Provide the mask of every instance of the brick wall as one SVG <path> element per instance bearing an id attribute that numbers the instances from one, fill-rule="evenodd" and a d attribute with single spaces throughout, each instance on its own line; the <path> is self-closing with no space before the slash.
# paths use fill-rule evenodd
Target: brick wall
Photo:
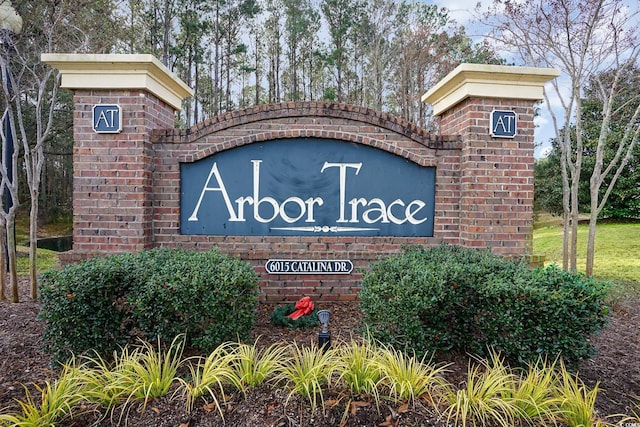
<path id="1" fill-rule="evenodd" d="M 69 254 L 72 259 L 84 258 L 89 254 L 131 251 L 153 247 L 153 193 L 152 182 L 153 146 L 148 138 L 152 130 L 174 125 L 174 110 L 151 94 L 139 91 L 91 91 L 77 90 L 74 95 L 74 186 L 73 205 L 74 219 L 73 254 Z M 122 122 L 123 132 L 116 134 L 97 134 L 92 129 L 92 109 L 95 104 L 119 104 L 123 111 Z"/>
<path id="2" fill-rule="evenodd" d="M 462 142 L 460 162 L 460 244 L 469 247 L 491 247 L 493 252 L 511 256 L 530 256 L 532 250 L 534 178 L 534 140 L 533 101 L 468 98 L 440 116 L 440 129 L 442 133 L 460 135 Z M 515 111 L 518 117 L 517 135 L 513 138 L 495 138 L 488 135 L 490 114 L 494 109 Z"/>
<path id="3" fill-rule="evenodd" d="M 174 130 L 172 109 L 151 95 L 129 91 L 102 93 L 77 91 L 75 95 L 74 198 L 74 248 L 65 257 L 64 262 L 73 262 L 87 257 L 159 246 L 178 246 L 202 250 L 215 246 L 223 252 L 249 261 L 260 275 L 261 299 L 271 302 L 295 300 L 304 294 L 320 300 L 350 300 L 356 298 L 362 276 L 358 271 L 377 259 L 400 251 L 403 245 L 416 244 L 432 246 L 445 242 L 474 247 L 493 246 L 494 251 L 513 256 L 529 255 L 533 196 L 533 104 L 469 99 L 441 117 L 441 135 L 434 135 L 400 119 L 368 109 L 332 103 L 306 102 L 264 105 L 223 115 L 183 130 Z M 195 161 L 224 150 L 261 141 L 301 137 L 327 138 L 372 146 L 406 158 L 420 165 L 436 167 L 434 237 L 413 238 L 401 237 L 280 236 L 186 236 L 179 233 L 180 163 Z M 269 275 L 263 267 L 267 260 L 277 258 L 308 259 L 350 259 L 355 267 L 351 275 Z M 124 128 L 122 133 L 114 135 L 94 134 L 91 129 L 91 107 L 97 103 L 119 103 L 123 110 Z M 488 113 L 496 106 L 516 108 L 520 115 L 519 136 L 513 140 L 496 140 L 488 136 Z"/>

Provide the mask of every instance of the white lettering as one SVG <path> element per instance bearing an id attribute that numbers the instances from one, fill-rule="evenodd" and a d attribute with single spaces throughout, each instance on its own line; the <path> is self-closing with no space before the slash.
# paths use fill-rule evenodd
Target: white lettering
<path id="1" fill-rule="evenodd" d="M 405 216 L 410 223 L 415 225 L 420 224 L 426 221 L 427 219 L 426 217 L 420 220 L 414 218 L 414 215 L 420 211 L 420 210 L 426 206 L 426 203 L 420 200 L 415 200 L 408 204 L 405 211 Z M 417 209 L 412 209 L 413 205 L 417 206 Z"/>
<path id="2" fill-rule="evenodd" d="M 502 128 L 501 133 L 504 134 L 513 134 L 513 126 L 515 117 L 512 115 L 500 115 L 496 121 L 493 131 L 494 135 L 498 133 L 498 128 Z"/>
<path id="3" fill-rule="evenodd" d="M 349 264 L 345 261 L 335 261 L 334 264 L 334 270 L 337 272 L 350 272 Z"/>
<path id="4" fill-rule="evenodd" d="M 236 199 L 235 201 L 238 206 L 238 221 L 246 221 L 244 217 L 244 208 L 245 204 L 252 205 L 253 203 L 253 197 L 249 196 L 245 197 L 244 196 Z"/>
<path id="5" fill-rule="evenodd" d="M 288 223 L 294 223 L 300 219 L 305 215 L 305 202 L 301 198 L 295 197 L 289 197 L 281 204 L 278 211 L 280 216 Z M 299 215 L 296 217 L 289 217 L 285 211 L 285 206 L 289 203 L 293 203 L 299 206 Z"/>
<path id="6" fill-rule="evenodd" d="M 198 221 L 198 212 L 204 196 L 207 191 L 220 191 L 222 195 L 229 214 L 229 221 L 240 221 L 235 214 L 234 210 L 221 177 L 218 170 L 216 161 L 214 162 L 206 182 L 201 192 L 199 199 L 193 212 L 187 221 Z M 214 175 L 219 185 L 218 187 L 208 187 L 212 177 Z"/>
<path id="7" fill-rule="evenodd" d="M 366 209 L 362 214 L 362 218 L 366 223 L 371 224 L 379 222 L 385 223 L 389 223 L 389 219 L 394 224 L 400 225 L 408 221 L 412 224 L 416 225 L 425 222 L 428 218 L 419 219 L 413 218 L 422 208 L 426 206 L 426 203 L 420 200 L 414 200 L 406 206 L 403 219 L 396 217 L 392 212 L 392 208 L 397 205 L 401 206 L 405 206 L 404 202 L 400 199 L 396 199 L 387 207 L 382 199 L 375 198 L 368 201 L 364 198 L 353 199 L 348 202 L 351 206 L 351 218 L 348 222 L 355 223 L 359 222 L 358 206 L 371 207 L 370 209 Z M 369 217 L 373 212 L 379 215 L 374 218 Z"/>
<path id="8" fill-rule="evenodd" d="M 389 221 L 386 213 L 385 204 L 382 200 L 378 198 L 374 198 L 368 202 L 367 206 L 371 206 L 371 208 L 366 210 L 363 214 L 363 218 L 365 222 L 370 224 L 378 222 L 382 219 L 382 223 L 388 223 Z M 373 219 L 370 218 L 370 213 L 378 213 L 377 217 Z M 374 206 L 377 205 L 377 207 Z"/>
<path id="9" fill-rule="evenodd" d="M 351 217 L 350 222 L 354 222 L 357 223 L 359 222 L 357 208 L 358 210 L 358 205 L 366 206 L 367 202 L 367 200 L 363 198 L 358 199 L 355 198 L 349 201 L 349 203 L 351 206 Z"/>
<path id="10" fill-rule="evenodd" d="M 266 271 L 270 274 L 335 274 L 349 274 L 353 269 L 352 261 L 344 260 L 303 260 L 287 259 L 285 260 L 268 260 L 265 265 Z"/>
<path id="11" fill-rule="evenodd" d="M 260 181 L 260 164 L 263 160 L 250 160 L 253 164 L 253 193 L 254 215 L 254 219 L 263 223 L 269 223 L 279 215 L 279 207 L 277 202 L 271 197 L 266 197 L 261 200 L 259 195 Z M 273 212 L 272 216 L 269 218 L 264 218 L 260 216 L 259 210 L 262 203 L 266 203 L 272 206 Z"/>
<path id="12" fill-rule="evenodd" d="M 340 200 L 340 216 L 337 222 L 342 223 L 347 222 L 344 216 L 345 203 L 346 193 L 346 168 L 352 168 L 356 169 L 355 176 L 359 173 L 362 163 L 333 163 L 325 162 L 320 172 L 323 173 L 325 169 L 333 167 L 339 167 L 339 178 Z"/>
<path id="13" fill-rule="evenodd" d="M 107 128 L 112 128 L 115 126 L 114 121 L 114 117 L 115 113 L 119 110 L 115 109 L 101 109 L 95 126 L 96 128 L 99 127 L 101 122 L 104 122 Z"/>
<path id="14" fill-rule="evenodd" d="M 318 209 L 325 204 L 321 197 L 310 197 L 306 199 L 296 196 L 291 196 L 280 202 L 273 197 L 261 194 L 261 160 L 251 160 L 253 173 L 252 180 L 252 193 L 235 199 L 235 206 L 231 201 L 216 162 L 212 166 L 195 207 L 188 221 L 198 221 L 198 214 L 205 196 L 209 192 L 219 192 L 223 199 L 228 213 L 228 221 L 246 222 L 245 214 L 253 206 L 253 219 L 261 223 L 269 223 L 279 218 L 290 225 L 302 221 L 312 224 L 316 222 L 315 215 Z M 369 199 L 362 197 L 355 197 L 346 202 L 347 169 L 355 169 L 354 175 L 358 175 L 363 163 L 335 163 L 325 162 L 321 169 L 321 173 L 330 168 L 339 168 L 339 210 L 337 223 L 358 223 L 363 222 L 367 224 L 383 223 L 400 225 L 408 223 L 415 225 L 424 223 L 428 218 L 420 213 L 427 206 L 424 201 L 417 199 L 407 203 L 398 198 L 387 204 L 383 199 L 376 197 Z M 303 271 L 309 268 L 327 268 L 327 271 L 338 271 L 339 266 L 322 267 L 308 264 L 297 263 L 293 265 L 287 264 L 286 268 Z M 350 205 L 350 216 L 348 216 L 346 204 Z"/>
<path id="15" fill-rule="evenodd" d="M 393 205 L 397 205 L 404 206 L 404 202 L 400 199 L 396 199 L 396 200 L 392 202 L 389 206 L 387 210 L 387 214 L 391 222 L 398 225 L 402 224 L 407 221 L 406 220 L 406 214 L 404 219 L 401 220 L 395 216 L 392 212 Z"/>
<path id="16" fill-rule="evenodd" d="M 305 201 L 306 202 L 308 214 L 306 219 L 305 222 L 315 222 L 314 213 L 314 205 L 321 206 L 325 203 L 324 202 L 322 198 L 318 197 L 314 198 L 310 198 Z"/>

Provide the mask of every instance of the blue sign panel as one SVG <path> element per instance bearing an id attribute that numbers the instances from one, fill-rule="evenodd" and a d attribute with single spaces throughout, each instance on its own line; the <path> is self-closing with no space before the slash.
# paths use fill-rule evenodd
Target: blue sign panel
<path id="1" fill-rule="evenodd" d="M 302 235 L 433 236 L 435 192 L 435 168 L 423 167 L 398 156 L 371 147 L 329 139 L 300 138 L 269 141 L 247 145 L 213 155 L 193 163 L 181 163 L 181 202 L 180 225 L 182 234 L 215 235 Z"/>
<path id="2" fill-rule="evenodd" d="M 512 138 L 516 136 L 517 124 L 517 114 L 513 111 L 503 111 L 495 110 L 491 112 L 490 127 L 491 125 L 490 131 L 491 137 Z"/>
<path id="3" fill-rule="evenodd" d="M 122 131 L 122 112 L 119 105 L 110 105 L 102 104 L 93 106 L 93 130 L 97 133 L 118 133 Z"/>

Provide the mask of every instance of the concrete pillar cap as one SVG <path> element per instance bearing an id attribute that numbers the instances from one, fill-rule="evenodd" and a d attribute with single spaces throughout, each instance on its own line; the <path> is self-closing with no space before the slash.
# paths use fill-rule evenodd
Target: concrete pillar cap
<path id="1" fill-rule="evenodd" d="M 532 100 L 543 100 L 544 83 L 560 75 L 560 70 L 551 68 L 522 67 L 480 64 L 472 64 L 462 63 L 421 97 L 422 101 L 431 104 L 433 108 L 433 114 L 437 116 L 467 98 L 473 97 Z"/>
<path id="2" fill-rule="evenodd" d="M 59 70 L 62 76 L 61 87 L 72 89 L 106 90 L 131 89 L 146 90 L 173 107 L 177 111 L 181 110 L 182 100 L 193 95 L 193 90 L 177 77 L 155 57 L 149 54 L 79 54 L 57 53 L 42 53 L 41 58 L 42 62 L 46 63 Z"/>

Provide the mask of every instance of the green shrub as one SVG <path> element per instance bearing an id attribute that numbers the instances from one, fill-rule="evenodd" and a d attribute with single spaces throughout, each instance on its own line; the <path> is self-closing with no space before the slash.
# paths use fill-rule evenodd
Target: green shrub
<path id="1" fill-rule="evenodd" d="M 213 349 L 226 340 L 243 340 L 248 338 L 254 322 L 255 314 L 254 308 L 257 301 L 257 275 L 249 264 L 238 259 L 222 255 L 218 251 L 192 252 L 163 249 L 155 251 L 154 273 L 128 297 L 136 323 L 151 341 L 156 335 L 169 342 L 176 336 L 185 333 L 188 343 L 206 351 Z"/>
<path id="2" fill-rule="evenodd" d="M 120 254 L 105 258 L 96 258 L 66 267 L 58 271 L 49 271 L 42 276 L 41 291 L 42 307 L 40 317 L 46 324 L 44 337 L 46 349 L 58 360 L 65 360 L 73 354 L 85 354 L 94 351 L 105 357 L 134 338 L 134 332 L 153 342 L 158 336 L 168 344 L 176 336 L 184 332 L 188 344 L 208 350 L 227 340 L 246 339 L 252 328 L 255 314 L 254 309 L 257 299 L 257 275 L 247 263 L 222 255 L 218 251 L 198 252 L 163 248 L 129 254 Z"/>
<path id="3" fill-rule="evenodd" d="M 554 357 L 559 354 L 569 363 L 576 362 L 592 353 L 588 337 L 604 325 L 608 308 L 604 302 L 607 286 L 599 282 L 563 272 L 554 267 L 546 269 L 530 269 L 522 262 L 506 259 L 489 252 L 444 245 L 433 249 L 409 248 L 402 254 L 384 259 L 372 265 L 370 271 L 364 274 L 360 296 L 365 325 L 373 336 L 385 343 L 423 355 L 427 353 L 454 350 L 486 355 L 491 348 L 502 353 L 504 357 L 521 363 L 534 362 L 541 356 Z"/>
<path id="4" fill-rule="evenodd" d="M 72 353 L 81 354 L 93 350 L 102 355 L 110 354 L 129 340 L 127 325 L 130 319 L 125 303 L 127 294 L 144 271 L 140 271 L 138 260 L 131 253 L 107 258 L 97 258 L 67 266 L 60 270 L 49 270 L 41 276 L 40 297 L 42 304 L 39 318 L 46 323 L 44 334 L 45 350 L 53 354 L 56 360 L 67 360 Z"/>
<path id="5" fill-rule="evenodd" d="M 516 262 L 508 262 L 487 252 L 463 249 L 455 246 L 443 246 L 428 250 L 417 247 L 408 248 L 403 254 L 386 258 L 372 265 L 370 271 L 364 274 L 360 295 L 365 324 L 377 339 L 400 348 L 415 350 L 417 354 L 434 351 L 445 351 L 459 347 L 459 343 L 473 332 L 477 296 L 474 292 L 475 283 L 484 280 L 484 276 L 501 270 L 518 268 Z"/>
<path id="6" fill-rule="evenodd" d="M 477 316 L 479 338 L 475 345 L 491 346 L 522 363 L 535 361 L 539 356 L 550 356 L 561 355 L 567 364 L 574 364 L 592 355 L 593 348 L 589 341 L 590 335 L 600 330 L 605 324 L 608 307 L 605 303 L 607 286 L 603 283 L 561 270 L 554 265 L 545 269 L 524 269 L 515 277 L 497 277 L 489 283 L 478 287 L 479 302 Z"/>

